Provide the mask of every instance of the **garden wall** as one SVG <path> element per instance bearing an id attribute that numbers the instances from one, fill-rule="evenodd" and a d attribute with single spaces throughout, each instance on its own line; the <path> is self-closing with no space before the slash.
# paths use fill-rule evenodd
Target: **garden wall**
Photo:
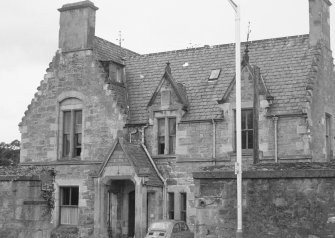
<path id="1" fill-rule="evenodd" d="M 300 238 L 335 237 L 335 171 L 333 164 L 299 163 L 293 164 L 260 165 L 243 172 L 243 238 L 276 238 L 280 237 L 284 238 Z M 206 167 L 202 171 L 193 173 L 195 184 L 196 226 L 195 232 L 197 237 L 211 237 L 226 238 L 235 237 L 237 216 L 236 199 L 236 174 L 222 167 Z"/>
<path id="2" fill-rule="evenodd" d="M 51 214 L 50 204 L 52 204 L 53 197 L 52 196 L 52 178 L 46 170 L 44 171 L 40 169 L 15 167 L 0 167 L 0 237 L 13 238 L 45 238 L 50 237 L 49 233 L 52 226 L 50 222 Z M 47 199 L 44 199 L 49 195 L 51 196 Z"/>

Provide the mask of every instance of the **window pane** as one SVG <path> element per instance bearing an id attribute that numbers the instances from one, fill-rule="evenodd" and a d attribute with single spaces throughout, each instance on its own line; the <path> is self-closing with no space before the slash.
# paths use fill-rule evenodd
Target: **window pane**
<path id="1" fill-rule="evenodd" d="M 63 112 L 63 133 L 66 134 L 70 134 L 71 126 L 71 113 L 70 111 L 67 111 Z"/>
<path id="2" fill-rule="evenodd" d="M 169 133 L 170 137 L 172 135 L 176 135 L 176 118 L 170 118 L 169 121 Z"/>
<path id="3" fill-rule="evenodd" d="M 246 111 L 247 115 L 247 128 L 249 129 L 253 129 L 253 112 L 252 110 L 248 110 Z"/>
<path id="4" fill-rule="evenodd" d="M 79 187 L 71 187 L 71 201 L 70 205 L 78 205 L 79 199 Z"/>
<path id="5" fill-rule="evenodd" d="M 110 63 L 109 68 L 109 79 L 114 82 L 116 81 L 116 65 L 112 63 Z"/>
<path id="6" fill-rule="evenodd" d="M 169 204 L 168 202 L 169 206 L 168 210 L 169 212 L 169 219 L 174 219 L 174 193 L 168 193 L 168 200 Z"/>
<path id="7" fill-rule="evenodd" d="M 116 75 L 116 82 L 117 82 L 121 83 L 122 81 L 122 69 L 118 67 L 117 66 Z"/>
<path id="8" fill-rule="evenodd" d="M 61 187 L 61 192 L 62 196 L 61 205 L 70 205 L 70 187 L 63 187 L 62 189 Z"/>
<path id="9" fill-rule="evenodd" d="M 75 111 L 75 132 L 81 132 L 82 128 L 81 129 L 82 125 L 82 112 L 81 110 L 79 111 Z"/>
<path id="10" fill-rule="evenodd" d="M 165 146 L 165 138 L 164 136 L 160 136 L 158 139 L 158 154 L 164 154 Z"/>
<path id="11" fill-rule="evenodd" d="M 165 136 L 165 119 L 163 118 L 159 119 L 158 120 L 158 135 L 161 136 Z"/>
<path id="12" fill-rule="evenodd" d="M 159 119 L 158 120 L 158 154 L 164 154 L 165 146 L 165 119 L 163 118 Z"/>
<path id="13" fill-rule="evenodd" d="M 169 139 L 169 154 L 175 154 L 176 142 L 176 136 L 174 135 L 175 136 L 170 136 Z"/>
<path id="14" fill-rule="evenodd" d="M 243 131 L 241 132 L 242 136 L 242 149 L 246 149 L 247 147 L 247 131 Z"/>
<path id="15" fill-rule="evenodd" d="M 254 131 L 250 130 L 248 132 L 248 138 L 247 136 L 248 142 L 248 149 L 252 149 L 253 147 L 253 132 Z"/>
<path id="16" fill-rule="evenodd" d="M 70 135 L 68 134 L 64 134 L 63 137 L 63 156 L 69 156 L 70 150 Z"/>
<path id="17" fill-rule="evenodd" d="M 81 152 L 82 134 L 75 134 L 75 156 L 80 156 Z"/>
<path id="18" fill-rule="evenodd" d="M 246 122 L 247 118 L 246 120 L 246 115 L 245 111 L 241 111 L 241 127 L 242 131 L 244 129 L 246 129 Z"/>
<path id="19" fill-rule="evenodd" d="M 187 197 L 186 193 L 181 193 L 180 196 L 180 219 L 184 221 L 186 221 L 186 217 L 187 203 Z"/>

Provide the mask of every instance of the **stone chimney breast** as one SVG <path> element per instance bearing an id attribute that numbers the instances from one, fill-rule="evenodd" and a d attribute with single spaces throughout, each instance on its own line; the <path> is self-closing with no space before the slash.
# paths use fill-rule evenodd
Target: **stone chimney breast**
<path id="1" fill-rule="evenodd" d="M 310 46 L 314 46 L 318 43 L 320 43 L 330 49 L 330 13 L 329 9 L 332 3 L 328 0 L 309 0 L 309 30 Z"/>
<path id="2" fill-rule="evenodd" d="M 82 1 L 80 2 L 72 3 L 63 5 L 62 8 L 58 9 L 60 13 L 60 18 L 59 41 L 59 47 L 63 52 L 90 49 L 93 47 L 93 42 L 95 34 L 95 13 L 98 8 L 90 1 Z"/>

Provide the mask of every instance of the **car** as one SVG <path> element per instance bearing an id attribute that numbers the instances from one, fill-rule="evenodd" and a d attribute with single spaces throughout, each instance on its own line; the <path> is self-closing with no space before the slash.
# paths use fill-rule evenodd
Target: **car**
<path id="1" fill-rule="evenodd" d="M 188 226 L 187 225 L 184 221 L 172 220 L 159 220 L 161 221 L 156 221 L 151 224 L 148 230 L 148 232 L 145 238 L 194 238 L 194 233 L 190 231 Z"/>

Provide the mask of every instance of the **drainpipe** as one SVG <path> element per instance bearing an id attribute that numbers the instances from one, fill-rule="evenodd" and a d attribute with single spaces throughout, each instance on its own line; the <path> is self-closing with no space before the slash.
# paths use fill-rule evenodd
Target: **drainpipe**
<path id="1" fill-rule="evenodd" d="M 163 183 L 163 219 L 166 219 L 167 205 L 167 185 L 166 183 L 167 179 L 164 179 L 164 178 L 159 171 L 155 163 L 149 153 L 145 145 L 143 144 L 141 144 L 142 147 L 146 153 L 149 159 L 149 160 L 154 168 L 158 176 L 161 180 Z"/>
<path id="2" fill-rule="evenodd" d="M 213 150 L 212 155 L 214 163 L 215 166 L 216 164 L 216 124 L 214 120 L 215 119 L 212 119 L 213 129 Z"/>
<path id="3" fill-rule="evenodd" d="M 275 149 L 274 147 L 275 153 L 275 163 L 278 163 L 278 137 L 277 132 L 278 128 L 277 130 L 278 126 L 278 116 L 274 116 L 272 119 L 274 123 L 274 145 Z"/>
<path id="4" fill-rule="evenodd" d="M 145 139 L 145 129 L 149 126 L 147 125 L 146 125 L 142 127 L 141 143 L 144 145 Z"/>
<path id="5" fill-rule="evenodd" d="M 138 129 L 137 129 L 134 131 L 129 133 L 129 142 L 132 143 L 132 135 L 136 134 L 138 131 Z"/>

